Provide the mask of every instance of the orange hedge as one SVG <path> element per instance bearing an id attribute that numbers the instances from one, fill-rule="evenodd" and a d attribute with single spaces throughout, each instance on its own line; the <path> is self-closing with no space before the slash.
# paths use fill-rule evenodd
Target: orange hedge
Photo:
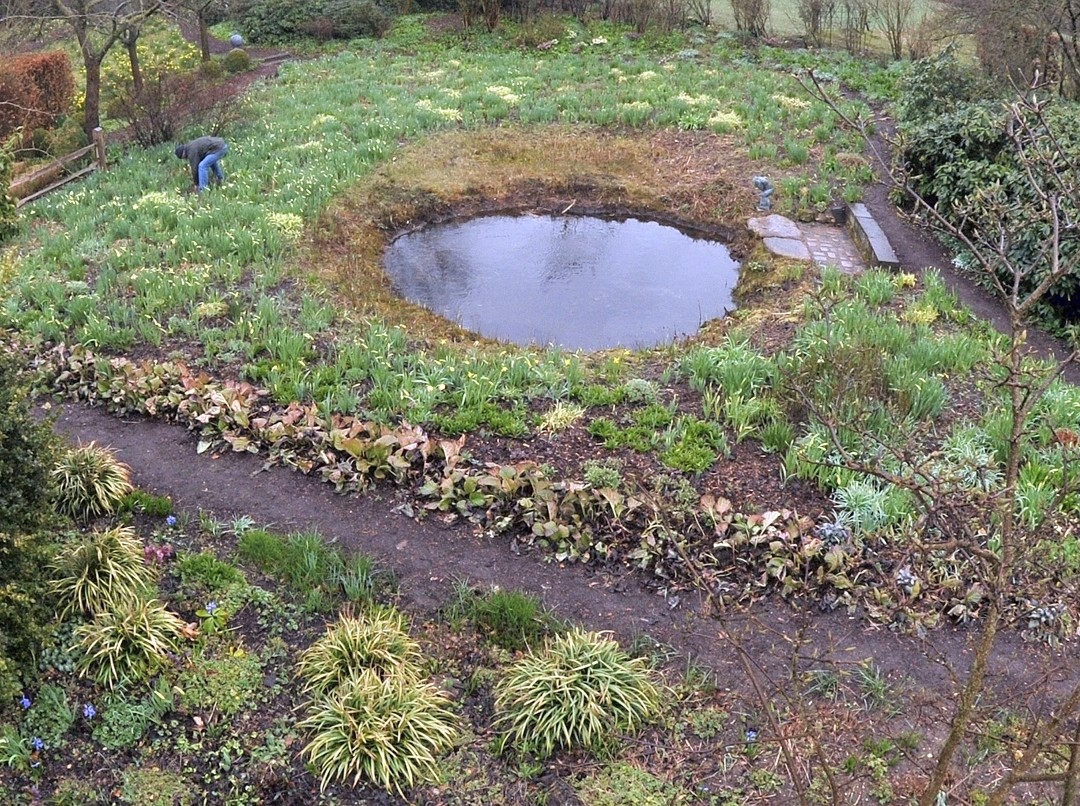
<path id="1" fill-rule="evenodd" d="M 35 129 L 52 127 L 58 117 L 69 111 L 74 93 L 74 79 L 68 55 L 62 52 L 46 52 L 20 55 L 4 59 L 0 67 L 0 140 L 4 140 L 21 127 L 24 139 L 28 139 Z"/>

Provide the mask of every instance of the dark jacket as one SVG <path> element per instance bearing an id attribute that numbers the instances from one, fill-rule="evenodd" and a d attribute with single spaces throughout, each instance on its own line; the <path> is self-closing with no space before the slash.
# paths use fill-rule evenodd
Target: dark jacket
<path id="1" fill-rule="evenodd" d="M 198 185 L 198 170 L 199 164 L 208 154 L 225 150 L 226 144 L 225 140 L 219 137 L 211 136 L 203 136 L 176 147 L 175 153 L 178 158 L 186 158 L 190 163 L 194 185 Z"/>

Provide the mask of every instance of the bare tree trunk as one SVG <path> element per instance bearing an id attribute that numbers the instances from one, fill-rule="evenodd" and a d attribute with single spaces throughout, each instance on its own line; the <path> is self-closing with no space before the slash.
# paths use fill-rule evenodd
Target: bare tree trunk
<path id="1" fill-rule="evenodd" d="M 83 128 L 89 138 L 96 127 L 100 127 L 101 62 L 104 54 L 89 53 L 84 49 L 85 91 L 83 122 Z"/>
<path id="2" fill-rule="evenodd" d="M 1080 801 L 1080 720 L 1078 718 L 1070 750 L 1069 762 L 1062 797 L 1061 806 L 1072 806 Z"/>
<path id="3" fill-rule="evenodd" d="M 951 763 L 972 721 L 977 701 L 983 690 L 985 677 L 1000 621 L 1000 608 L 996 600 L 992 604 L 977 647 L 971 669 L 957 700 L 957 706 L 950 724 L 948 736 L 938 753 L 930 780 L 918 799 L 919 806 L 934 806 L 950 771 Z"/>
<path id="4" fill-rule="evenodd" d="M 198 16 L 198 30 L 201 59 L 204 63 L 211 61 L 210 40 L 209 26 L 205 14 L 201 13 Z"/>
<path id="5" fill-rule="evenodd" d="M 130 31 L 124 34 L 123 40 L 129 61 L 132 79 L 133 91 L 136 97 L 142 94 L 144 84 L 140 61 L 137 48 L 138 32 L 132 32 Z"/>

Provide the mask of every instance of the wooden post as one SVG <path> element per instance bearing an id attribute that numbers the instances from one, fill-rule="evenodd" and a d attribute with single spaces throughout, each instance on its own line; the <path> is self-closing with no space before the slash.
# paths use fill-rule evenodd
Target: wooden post
<path id="1" fill-rule="evenodd" d="M 101 126 L 94 128 L 92 135 L 93 141 L 96 148 L 96 157 L 97 167 L 102 170 L 107 169 L 107 164 L 104 133 Z"/>

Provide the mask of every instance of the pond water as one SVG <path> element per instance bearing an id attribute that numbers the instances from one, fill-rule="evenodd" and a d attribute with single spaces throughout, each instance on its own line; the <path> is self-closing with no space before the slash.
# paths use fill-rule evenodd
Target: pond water
<path id="1" fill-rule="evenodd" d="M 692 237 L 671 226 L 635 219 L 618 221 L 584 216 L 497 215 L 432 226 L 398 237 L 389 247 L 383 264 L 397 293 L 487 337 L 520 344 L 554 345 L 577 351 L 616 347 L 639 348 L 662 344 L 695 332 L 707 320 L 720 317 L 734 309 L 732 295 L 740 268 L 723 243 Z"/>

